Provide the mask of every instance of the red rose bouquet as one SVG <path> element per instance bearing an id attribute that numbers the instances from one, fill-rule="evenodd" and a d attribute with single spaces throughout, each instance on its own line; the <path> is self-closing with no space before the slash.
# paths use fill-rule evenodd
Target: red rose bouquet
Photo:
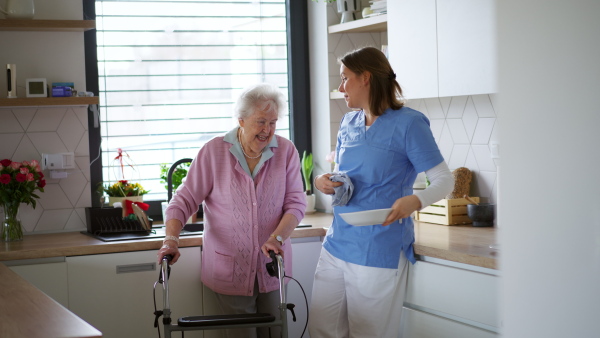
<path id="1" fill-rule="evenodd" d="M 20 240 L 24 237 L 20 221 L 18 218 L 18 211 L 21 203 L 30 204 L 35 208 L 38 197 L 37 191 L 43 192 L 46 182 L 38 161 L 34 160 L 29 162 L 25 161 L 21 162 L 14 162 L 8 159 L 5 159 L 0 162 L 0 205 L 4 210 L 4 221 L 0 230 L 0 239 L 3 241 L 11 241 Z"/>

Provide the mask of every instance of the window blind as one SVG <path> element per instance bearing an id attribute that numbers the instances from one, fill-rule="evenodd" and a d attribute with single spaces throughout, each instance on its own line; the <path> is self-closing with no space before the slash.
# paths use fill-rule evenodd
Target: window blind
<path id="1" fill-rule="evenodd" d="M 286 7 L 285 1 L 96 1 L 97 46 L 100 98 L 102 168 L 103 184 L 113 184 L 124 173 L 125 178 L 142 184 L 149 193 L 144 200 L 166 200 L 166 190 L 160 182 L 160 164 L 165 163 L 169 165 L 182 158 L 192 158 L 206 141 L 233 128 L 238 122 L 232 118 L 233 106 L 241 90 L 249 85 L 260 82 L 268 82 L 279 86 L 288 98 Z M 289 114 L 277 123 L 277 134 L 289 138 Z M 124 166 L 116 159 L 118 147 L 125 151 Z"/>

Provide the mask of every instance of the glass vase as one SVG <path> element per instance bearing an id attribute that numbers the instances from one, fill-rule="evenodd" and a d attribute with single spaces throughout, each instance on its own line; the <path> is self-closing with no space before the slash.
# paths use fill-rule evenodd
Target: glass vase
<path id="1" fill-rule="evenodd" d="M 21 222 L 19 218 L 19 208 L 20 204 L 12 205 L 3 205 L 4 213 L 4 220 L 1 227 L 0 232 L 0 240 L 4 242 L 8 242 L 19 241 L 23 240 L 23 231 Z"/>

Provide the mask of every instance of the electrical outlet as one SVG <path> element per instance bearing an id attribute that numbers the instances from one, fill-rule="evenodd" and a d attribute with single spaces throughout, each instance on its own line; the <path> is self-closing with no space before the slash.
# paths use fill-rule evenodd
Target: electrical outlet
<path id="1" fill-rule="evenodd" d="M 75 167 L 74 159 L 74 155 L 73 151 L 68 153 L 48 154 L 42 154 L 42 170 L 48 169 L 52 170 L 61 169 L 74 169 Z"/>

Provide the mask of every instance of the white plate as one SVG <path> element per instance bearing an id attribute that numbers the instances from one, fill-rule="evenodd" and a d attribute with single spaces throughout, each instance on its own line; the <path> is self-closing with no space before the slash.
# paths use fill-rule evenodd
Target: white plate
<path id="1" fill-rule="evenodd" d="M 365 226 L 369 225 L 382 224 L 392 209 L 390 207 L 385 209 L 377 209 L 357 212 L 347 213 L 343 213 L 339 214 L 346 223 L 356 226 Z"/>

